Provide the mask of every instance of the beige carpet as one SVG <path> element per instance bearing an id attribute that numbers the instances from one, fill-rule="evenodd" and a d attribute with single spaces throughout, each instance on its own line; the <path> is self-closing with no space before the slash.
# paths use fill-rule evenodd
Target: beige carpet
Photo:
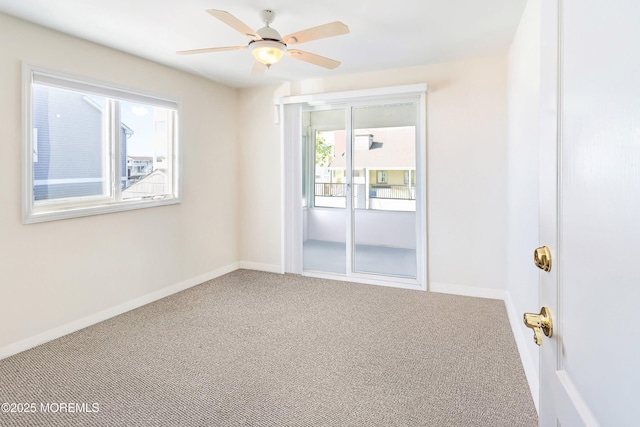
<path id="1" fill-rule="evenodd" d="M 537 417 L 502 302 L 276 274 L 240 270 L 4 360 L 0 361 L 0 402 L 35 403 L 35 413 L 0 413 L 1 426 L 452 426 L 537 426 Z"/>

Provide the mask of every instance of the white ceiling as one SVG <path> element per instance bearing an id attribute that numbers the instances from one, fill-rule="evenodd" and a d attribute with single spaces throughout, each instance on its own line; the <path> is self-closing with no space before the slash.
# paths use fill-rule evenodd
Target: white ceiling
<path id="1" fill-rule="evenodd" d="M 0 11 L 66 33 L 209 78 L 233 87 L 244 87 L 419 65 L 503 53 L 507 51 L 527 0 L 295 0 L 54 0 L 0 0 Z M 277 13 L 272 27 L 284 35 L 300 30 L 338 20 L 349 26 L 350 34 L 300 44 L 300 49 L 332 58 L 343 62 L 336 70 L 328 70 L 286 57 L 261 76 L 249 76 L 254 59 L 248 50 L 219 52 L 185 56 L 177 55 L 175 51 L 208 47 L 246 45 L 250 40 L 207 13 L 204 9 L 221 9 L 229 12 L 254 29 L 262 27 L 259 10 L 270 9 Z"/>

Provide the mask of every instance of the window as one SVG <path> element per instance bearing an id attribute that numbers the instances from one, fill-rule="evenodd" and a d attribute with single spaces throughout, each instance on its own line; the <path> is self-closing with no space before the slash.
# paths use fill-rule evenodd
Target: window
<path id="1" fill-rule="evenodd" d="M 404 185 L 411 185 L 412 183 L 411 175 L 411 171 L 404 171 Z"/>
<path id="2" fill-rule="evenodd" d="M 137 93 L 44 70 L 35 67 L 25 66 L 25 114 L 23 221 L 27 223 L 37 222 L 179 203 L 178 137 L 178 106 L 176 101 Z"/>
<path id="3" fill-rule="evenodd" d="M 386 184 L 388 181 L 387 171 L 378 171 L 377 174 L 377 183 Z"/>

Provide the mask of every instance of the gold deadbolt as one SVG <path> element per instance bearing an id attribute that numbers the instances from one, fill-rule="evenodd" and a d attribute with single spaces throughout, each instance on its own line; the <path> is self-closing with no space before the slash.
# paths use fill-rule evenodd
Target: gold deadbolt
<path id="1" fill-rule="evenodd" d="M 553 334 L 553 325 L 550 311 L 548 307 L 542 307 L 539 314 L 529 313 L 524 313 L 524 324 L 533 330 L 534 334 L 534 341 L 539 347 L 542 343 L 542 333 L 543 334 L 550 338 Z"/>
<path id="2" fill-rule="evenodd" d="M 551 258 L 551 254 L 549 248 L 544 246 L 537 248 L 534 252 L 534 262 L 537 267 L 548 273 L 551 269 L 552 263 Z"/>

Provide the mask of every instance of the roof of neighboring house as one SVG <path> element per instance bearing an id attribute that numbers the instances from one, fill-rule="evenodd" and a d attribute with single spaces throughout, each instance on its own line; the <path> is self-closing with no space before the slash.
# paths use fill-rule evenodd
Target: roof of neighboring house
<path id="1" fill-rule="evenodd" d="M 135 197 L 141 197 L 166 194 L 167 182 L 167 177 L 165 173 L 159 170 L 155 170 L 138 181 L 134 183 L 124 190 L 122 192 L 124 198 Z"/>
<path id="2" fill-rule="evenodd" d="M 130 127 L 125 124 L 121 122 L 121 128 L 126 132 L 124 133 L 128 136 L 130 136 L 134 134 L 134 132 Z"/>
<path id="3" fill-rule="evenodd" d="M 368 150 L 355 149 L 353 153 L 354 169 L 378 169 L 382 170 L 393 169 L 416 169 L 415 154 L 416 132 L 413 126 L 406 127 L 380 128 L 361 129 L 353 131 L 356 136 L 369 134 L 373 135 L 373 143 Z M 335 131 L 335 145 L 334 149 L 335 157 L 329 165 L 329 169 L 344 169 L 346 164 L 346 131 Z"/>

